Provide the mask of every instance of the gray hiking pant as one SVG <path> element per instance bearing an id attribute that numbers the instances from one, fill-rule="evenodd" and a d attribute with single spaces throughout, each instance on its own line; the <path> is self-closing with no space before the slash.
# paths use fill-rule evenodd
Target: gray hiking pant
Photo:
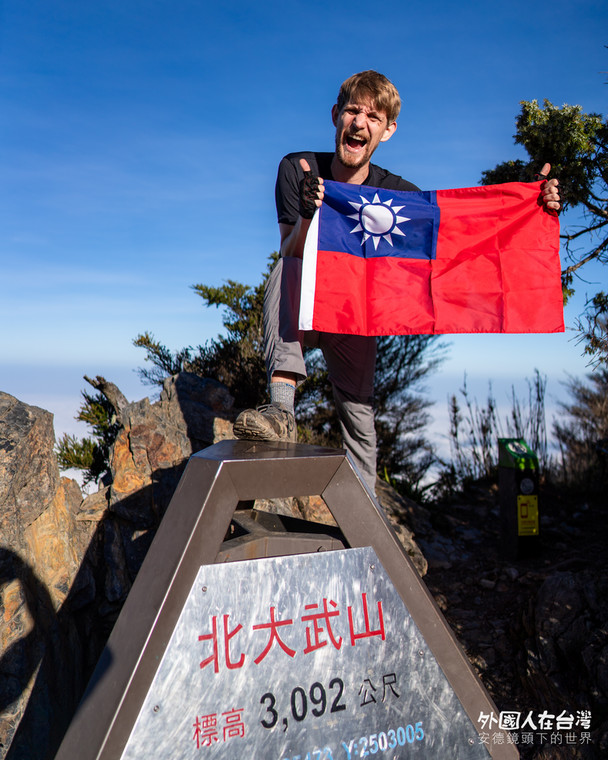
<path id="1" fill-rule="evenodd" d="M 375 494 L 376 466 L 376 437 L 372 401 L 376 353 L 376 339 L 372 337 L 303 331 L 298 329 L 298 317 L 302 260 L 289 257 L 280 259 L 269 277 L 264 296 L 264 349 L 269 382 L 274 372 L 287 372 L 296 374 L 298 384 L 306 379 L 306 370 L 303 354 L 303 345 L 320 348 L 326 361 L 345 447 L 350 454 L 368 486 Z"/>

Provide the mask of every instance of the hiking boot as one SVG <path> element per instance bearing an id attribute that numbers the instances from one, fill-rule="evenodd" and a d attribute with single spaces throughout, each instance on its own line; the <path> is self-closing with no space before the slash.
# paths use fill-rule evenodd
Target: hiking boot
<path id="1" fill-rule="evenodd" d="M 280 440 L 297 442 L 297 430 L 294 415 L 290 412 L 275 404 L 267 404 L 254 409 L 244 410 L 237 418 L 233 427 L 234 435 L 240 439 L 260 441 L 275 441 Z"/>

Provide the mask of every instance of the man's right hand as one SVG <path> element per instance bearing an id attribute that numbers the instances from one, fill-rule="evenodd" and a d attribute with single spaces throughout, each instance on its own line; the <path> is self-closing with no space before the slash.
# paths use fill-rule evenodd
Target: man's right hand
<path id="1" fill-rule="evenodd" d="M 299 208 L 300 216 L 304 219 L 312 219 L 317 208 L 320 207 L 324 196 L 324 186 L 322 177 L 314 177 L 307 161 L 303 158 L 298 161 L 305 175 L 300 183 Z"/>

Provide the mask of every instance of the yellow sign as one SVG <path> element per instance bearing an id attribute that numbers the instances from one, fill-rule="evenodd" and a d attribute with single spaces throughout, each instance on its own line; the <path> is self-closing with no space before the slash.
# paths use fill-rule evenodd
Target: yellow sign
<path id="1" fill-rule="evenodd" d="M 517 495 L 518 524 L 518 536 L 534 536 L 539 535 L 538 495 Z"/>

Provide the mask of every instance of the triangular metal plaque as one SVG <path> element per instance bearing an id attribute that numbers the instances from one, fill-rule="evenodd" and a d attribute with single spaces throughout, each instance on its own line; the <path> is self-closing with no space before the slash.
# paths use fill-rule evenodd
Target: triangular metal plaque
<path id="1" fill-rule="evenodd" d="M 378 505 L 344 451 L 295 444 L 225 441 L 192 456 L 55 760 L 137 760 L 152 755 L 180 760 L 193 758 L 352 759 L 378 753 L 383 758 L 518 758 L 518 752 L 512 744 L 482 745 L 475 724 L 481 714 L 498 713 Z M 242 509 L 251 499 L 322 495 L 340 530 L 303 522 L 292 532 L 290 520 Z M 231 521 L 238 533 L 230 539 Z"/>

